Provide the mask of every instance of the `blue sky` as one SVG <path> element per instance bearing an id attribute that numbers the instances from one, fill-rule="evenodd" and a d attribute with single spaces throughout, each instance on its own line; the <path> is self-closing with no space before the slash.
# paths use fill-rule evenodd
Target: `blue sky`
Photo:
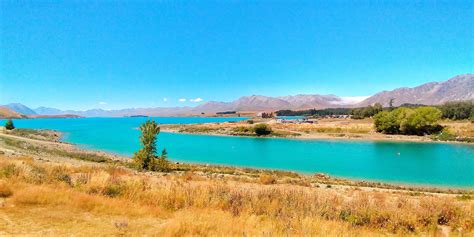
<path id="1" fill-rule="evenodd" d="M 403 86 L 414 86 L 431 81 L 442 81 L 458 74 L 472 73 L 474 61 L 473 22 L 473 1 L 219 1 L 14 1 L 2 0 L 1 5 L 0 60 L 0 104 L 20 102 L 32 107 L 47 106 L 68 109 L 146 107 L 192 105 L 212 100 L 229 101 L 244 95 L 256 94 L 274 96 L 304 93 L 319 94 L 334 94 L 342 96 L 366 96 L 385 89 L 392 89 Z"/>

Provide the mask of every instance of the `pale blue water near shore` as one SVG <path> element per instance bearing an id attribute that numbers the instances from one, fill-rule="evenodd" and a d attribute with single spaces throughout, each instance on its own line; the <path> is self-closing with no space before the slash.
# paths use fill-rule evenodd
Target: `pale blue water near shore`
<path id="1" fill-rule="evenodd" d="M 255 138 L 178 134 L 161 132 L 158 137 L 158 143 L 160 148 L 166 147 L 172 160 L 179 161 L 286 170 L 310 174 L 317 172 L 327 173 L 334 176 L 365 180 L 374 180 L 395 183 L 405 183 L 435 186 L 466 187 L 474 188 L 474 146 L 460 144 L 421 143 L 324 140 L 307 140 L 272 138 Z M 22 128 L 31 128 L 54 129 L 65 133 L 64 141 L 77 144 L 85 148 L 103 150 L 125 155 L 132 155 L 139 147 L 137 127 L 149 118 L 83 118 L 81 119 L 43 119 L 13 120 L 16 126 Z M 246 118 L 194 118 L 158 117 L 153 119 L 163 124 L 170 123 L 191 123 L 237 121 Z"/>

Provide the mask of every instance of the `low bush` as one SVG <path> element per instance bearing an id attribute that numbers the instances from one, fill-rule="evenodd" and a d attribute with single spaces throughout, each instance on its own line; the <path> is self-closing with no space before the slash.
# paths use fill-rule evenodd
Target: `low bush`
<path id="1" fill-rule="evenodd" d="M 13 191 L 11 189 L 6 183 L 2 182 L 0 184 L 0 198 L 7 198 L 13 195 Z"/>
<path id="2" fill-rule="evenodd" d="M 15 129 L 15 127 L 12 120 L 10 119 L 5 123 L 5 127 L 7 130 L 11 130 Z"/>
<path id="3" fill-rule="evenodd" d="M 243 126 L 240 126 L 232 128 L 232 132 L 239 134 L 254 133 L 254 129 L 253 127 Z"/>
<path id="4" fill-rule="evenodd" d="M 8 164 L 8 165 L 1 167 L 0 168 L 0 178 L 10 178 L 19 174 L 19 170 L 17 166 L 14 164 Z"/>
<path id="5" fill-rule="evenodd" d="M 432 139 L 438 141 L 456 141 L 457 136 L 453 134 L 447 129 L 443 129 L 441 132 L 436 134 L 432 135 Z"/>
<path id="6" fill-rule="evenodd" d="M 276 182 L 276 181 L 275 177 L 268 175 L 261 175 L 259 179 L 260 183 L 263 184 L 267 185 L 271 184 L 275 184 Z"/>
<path id="7" fill-rule="evenodd" d="M 272 130 L 270 126 L 266 124 L 258 124 L 254 126 L 254 130 L 256 135 L 258 136 L 262 136 L 271 134 L 272 132 Z"/>

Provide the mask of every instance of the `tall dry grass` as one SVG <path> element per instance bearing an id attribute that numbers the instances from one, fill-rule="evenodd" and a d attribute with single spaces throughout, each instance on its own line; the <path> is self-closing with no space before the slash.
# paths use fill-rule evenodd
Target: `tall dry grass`
<path id="1" fill-rule="evenodd" d="M 276 184 L 275 177 L 264 176 L 242 182 L 225 176 L 219 179 L 189 172 L 177 172 L 169 174 L 148 173 L 144 174 L 116 166 L 100 167 L 85 165 L 77 167 L 47 163 L 39 163 L 31 159 L 11 159 L 0 157 L 0 193 L 5 193 L 1 212 L 9 218 L 20 222 L 32 219 L 29 225 L 21 226 L 26 232 L 36 226 L 35 221 L 43 224 L 43 228 L 48 228 L 54 233 L 68 233 L 66 227 L 71 231 L 82 231 L 71 227 L 77 217 L 88 213 L 93 217 L 81 219 L 87 231 L 103 234 L 142 234 L 175 236 L 190 235 L 334 235 L 358 235 L 363 236 L 387 233 L 402 235 L 425 234 L 433 234 L 442 226 L 447 226 L 456 234 L 472 233 L 474 226 L 473 215 L 474 205 L 472 200 L 461 200 L 452 195 L 413 195 L 404 192 L 366 191 L 354 188 L 338 189 L 326 187 L 315 188 L 285 184 Z M 40 208 L 44 211 L 32 216 L 28 212 Z M 5 229 L 11 233 L 23 233 L 17 229 Z M 56 217 L 57 210 L 64 210 L 64 214 Z M 53 223 L 49 225 L 43 222 L 52 218 Z"/>

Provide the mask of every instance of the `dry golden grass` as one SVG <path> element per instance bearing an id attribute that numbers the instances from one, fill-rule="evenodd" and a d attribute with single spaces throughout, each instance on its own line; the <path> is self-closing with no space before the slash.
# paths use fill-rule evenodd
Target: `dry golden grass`
<path id="1" fill-rule="evenodd" d="M 268 122 L 274 132 L 273 135 L 282 137 L 289 136 L 299 136 L 303 134 L 325 133 L 348 134 L 367 134 L 373 132 L 375 132 L 373 128 L 373 124 L 370 119 L 360 120 L 338 119 L 324 119 L 320 120 L 319 119 L 317 124 L 307 124 L 273 123 L 268 120 L 260 121 L 266 123 Z M 245 121 L 233 122 L 201 124 L 181 125 L 165 125 L 163 130 L 168 130 L 187 133 L 205 133 L 212 134 L 235 135 L 251 136 L 255 134 L 252 129 L 255 124 L 249 124 Z"/>
<path id="2" fill-rule="evenodd" d="M 346 187 L 307 187 L 300 185 L 286 184 L 276 176 L 264 175 L 239 179 L 231 176 L 211 177 L 206 174 L 189 171 L 168 173 L 140 173 L 118 166 L 94 166 L 90 165 L 74 166 L 44 163 L 28 158 L 9 158 L 0 156 L 0 193 L 7 193 L 0 200 L 0 235 L 136 235 L 179 236 L 199 235 L 210 236 L 279 236 L 283 235 L 360 236 L 377 236 L 386 233 L 402 235 L 435 234 L 441 226 L 451 229 L 452 234 L 468 234 L 474 230 L 473 201 L 467 198 L 458 198 L 454 195 L 425 194 L 406 192 L 394 192 Z"/>
<path id="3" fill-rule="evenodd" d="M 373 125 L 373 119 L 368 118 L 359 120 L 351 119 L 318 119 L 317 123 L 311 124 L 304 123 L 300 124 L 286 123 L 279 123 L 275 120 L 267 119 L 261 119 L 253 122 L 258 123 L 267 123 L 273 131 L 270 136 L 283 137 L 299 137 L 308 139 L 333 138 L 372 140 L 420 141 L 426 141 L 439 140 L 441 139 L 431 136 L 388 135 L 376 132 Z M 175 132 L 207 134 L 242 136 L 257 136 L 253 130 L 254 124 L 248 124 L 246 120 L 238 122 L 213 123 L 201 124 L 177 125 L 164 125 L 162 130 Z M 447 128 L 444 129 L 457 137 L 459 141 L 472 142 L 474 138 L 474 124 L 468 121 L 455 121 L 445 120 L 440 123 Z"/>
<path id="4" fill-rule="evenodd" d="M 272 125 L 272 128 L 297 132 L 308 134 L 321 133 L 328 133 L 351 134 L 367 134 L 371 132 L 374 132 L 372 124 L 366 124 L 362 123 L 360 124 L 348 123 L 350 122 L 329 123 L 325 123 L 311 124 L 276 124 Z"/>
<path id="5" fill-rule="evenodd" d="M 464 137 L 469 137 L 474 138 L 474 124 L 468 121 L 443 121 L 440 125 L 446 126 L 450 132 L 451 132 L 457 136 Z"/>

